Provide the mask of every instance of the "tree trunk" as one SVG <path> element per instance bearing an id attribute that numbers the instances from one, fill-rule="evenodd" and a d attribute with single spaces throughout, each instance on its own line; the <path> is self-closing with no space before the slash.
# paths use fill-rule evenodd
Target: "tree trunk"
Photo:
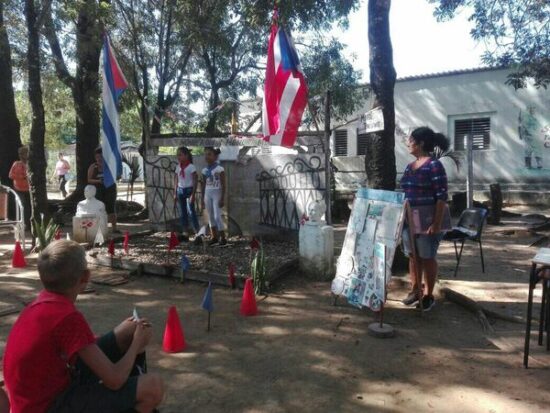
<path id="1" fill-rule="evenodd" d="M 219 89 L 217 85 L 211 83 L 211 92 L 209 102 L 209 107 L 208 122 L 205 129 L 208 134 L 213 136 L 218 132 L 217 128 L 218 108 L 221 102 L 219 95 Z"/>
<path id="2" fill-rule="evenodd" d="M 99 7 L 94 0 L 87 0 L 81 8 L 78 16 L 77 25 L 76 53 L 77 67 L 73 91 L 76 115 L 76 133 L 77 137 L 76 146 L 77 180 L 75 191 L 68 198 L 69 202 L 75 202 L 83 198 L 84 188 L 87 184 L 87 172 L 89 167 L 94 161 L 94 151 L 99 144 L 100 126 L 100 104 L 99 71 L 103 26 L 99 14 Z"/>
<path id="3" fill-rule="evenodd" d="M 370 134 L 367 143 L 367 155 L 365 159 L 365 166 L 369 187 L 378 189 L 395 190 L 396 180 L 395 133 L 394 87 L 396 78 L 396 74 L 393 64 L 393 52 L 390 34 L 389 17 L 391 0 L 368 0 L 368 24 L 370 80 L 372 90 L 374 94 L 373 108 L 381 107 L 383 111 L 384 123 L 384 131 Z"/>
<path id="4" fill-rule="evenodd" d="M 27 57 L 28 75 L 28 92 L 32 110 L 32 120 L 29 145 L 29 168 L 30 188 L 32 204 L 32 217 L 42 214 L 48 217 L 48 205 L 46 183 L 46 161 L 44 145 L 45 137 L 45 119 L 41 83 L 40 42 L 40 34 L 37 25 L 37 15 L 34 0 L 25 0 L 25 12 L 28 35 Z"/>
<path id="5" fill-rule="evenodd" d="M 9 171 L 14 161 L 18 159 L 18 149 L 21 145 L 20 134 L 20 124 L 16 114 L 16 110 L 13 86 L 11 51 L 10 45 L 3 16 L 4 1 L 0 1 L 0 102 L 3 102 L 0 106 L 0 148 L 0 181 L 2 184 L 12 186 L 12 182 L 9 178 Z"/>

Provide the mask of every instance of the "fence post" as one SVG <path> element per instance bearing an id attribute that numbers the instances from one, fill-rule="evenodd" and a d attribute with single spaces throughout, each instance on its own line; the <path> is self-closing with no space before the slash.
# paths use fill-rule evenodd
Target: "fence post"
<path id="1" fill-rule="evenodd" d="M 331 147 L 330 143 L 331 137 L 331 93 L 329 89 L 326 93 L 324 113 L 325 123 L 324 133 L 325 165 L 325 185 L 326 191 L 325 195 L 326 207 L 326 221 L 328 225 L 332 225 L 332 218 L 331 205 L 332 201 L 331 170 Z"/>
<path id="2" fill-rule="evenodd" d="M 473 208 L 473 179 L 474 181 L 473 172 L 473 135 L 467 134 L 464 139 L 465 139 L 466 152 L 467 160 L 467 178 L 466 182 L 467 196 L 467 208 Z"/>

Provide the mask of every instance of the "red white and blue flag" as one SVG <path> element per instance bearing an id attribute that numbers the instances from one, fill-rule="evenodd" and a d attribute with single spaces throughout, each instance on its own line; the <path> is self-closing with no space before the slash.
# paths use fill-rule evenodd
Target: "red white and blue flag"
<path id="1" fill-rule="evenodd" d="M 129 86 L 123 74 L 117 61 L 107 35 L 105 34 L 103 48 L 103 68 L 102 73 L 103 77 L 102 94 L 102 113 L 101 144 L 104 163 L 103 167 L 104 181 L 104 186 L 109 187 L 116 183 L 116 178 L 122 173 L 122 162 L 120 146 L 120 134 L 119 119 L 117 107 L 120 95 Z"/>
<path id="2" fill-rule="evenodd" d="M 269 41 L 267 63 L 262 112 L 262 124 L 264 139 L 275 145 L 290 147 L 294 146 L 304 110 L 307 104 L 308 90 L 304 74 L 301 68 L 298 55 L 291 37 L 283 28 L 278 26 L 276 20 L 272 26 Z"/>

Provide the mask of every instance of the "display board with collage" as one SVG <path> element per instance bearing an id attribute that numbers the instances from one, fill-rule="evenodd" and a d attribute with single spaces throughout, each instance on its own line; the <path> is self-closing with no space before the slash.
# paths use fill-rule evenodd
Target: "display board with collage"
<path id="1" fill-rule="evenodd" d="M 345 296 L 350 304 L 360 308 L 367 307 L 375 311 L 380 310 L 385 300 L 387 286 L 391 278 L 391 269 L 396 250 L 400 241 L 404 218 L 404 194 L 390 191 L 367 189 L 360 189 L 357 194 L 349 221 L 342 251 L 337 263 L 336 275 L 331 286 L 332 293 L 338 296 Z"/>

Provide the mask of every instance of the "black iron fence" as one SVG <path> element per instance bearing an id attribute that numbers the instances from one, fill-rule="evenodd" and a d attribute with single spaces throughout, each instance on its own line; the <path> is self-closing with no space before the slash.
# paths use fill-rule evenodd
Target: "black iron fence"
<path id="1" fill-rule="evenodd" d="M 260 223 L 266 225 L 298 231 L 302 217 L 310 203 L 319 200 L 325 200 L 326 194 L 324 155 L 298 155 L 292 160 L 282 165 L 260 172 L 256 178 L 259 183 L 260 199 Z"/>

